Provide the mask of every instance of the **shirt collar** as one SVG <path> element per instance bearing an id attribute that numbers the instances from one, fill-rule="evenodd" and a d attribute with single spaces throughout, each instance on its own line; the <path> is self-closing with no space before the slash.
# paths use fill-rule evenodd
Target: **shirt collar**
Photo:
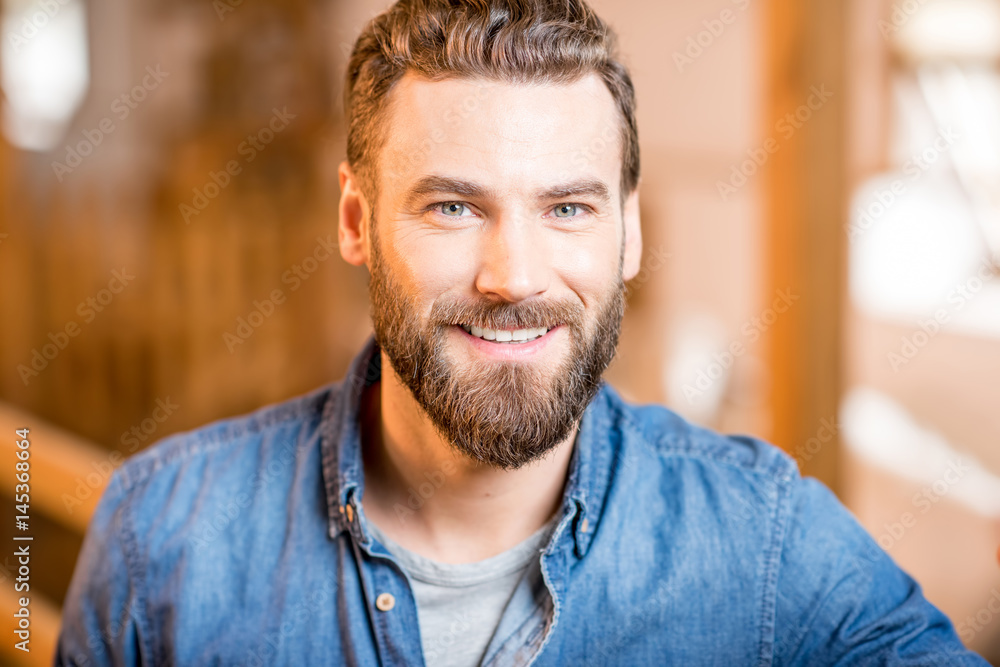
<path id="1" fill-rule="evenodd" d="M 344 379 L 331 392 L 324 407 L 320 428 L 323 474 L 327 497 L 328 531 L 332 539 L 345 529 L 361 542 L 360 527 L 355 506 L 356 498 L 363 494 L 363 471 L 359 418 L 363 391 L 381 378 L 381 353 L 374 336 L 370 336 L 360 352 L 353 360 Z M 599 524 L 618 446 L 617 439 L 610 430 L 615 401 L 614 391 L 602 380 L 597 394 L 585 410 L 572 453 L 562 505 L 564 516 L 569 515 L 576 556 L 583 557 Z"/>

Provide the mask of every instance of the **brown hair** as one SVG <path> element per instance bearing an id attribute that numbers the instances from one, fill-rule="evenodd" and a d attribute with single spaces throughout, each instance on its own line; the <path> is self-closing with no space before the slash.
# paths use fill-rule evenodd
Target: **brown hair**
<path id="1" fill-rule="evenodd" d="M 590 73 L 597 73 L 606 84 L 616 104 L 621 120 L 622 159 L 621 188 L 623 198 L 635 189 L 639 176 L 639 154 L 633 85 L 627 69 L 617 60 L 616 37 L 608 25 L 582 0 L 400 0 L 367 24 L 356 42 L 349 61 L 345 89 L 345 107 L 348 123 L 347 158 L 370 198 L 376 193 L 376 158 L 386 139 L 382 121 L 390 89 L 408 71 L 435 80 L 453 77 L 481 78 L 513 83 L 543 82 L 570 83 Z"/>

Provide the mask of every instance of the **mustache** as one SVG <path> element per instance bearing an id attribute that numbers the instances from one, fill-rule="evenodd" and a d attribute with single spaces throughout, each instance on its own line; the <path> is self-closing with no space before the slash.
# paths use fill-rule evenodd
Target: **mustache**
<path id="1" fill-rule="evenodd" d="M 544 327 L 549 328 L 564 324 L 578 327 L 583 320 L 584 308 L 582 304 L 566 300 L 556 301 L 547 301 L 538 300 L 517 303 L 502 301 L 497 302 L 485 301 L 478 302 L 456 301 L 434 304 L 429 320 L 441 327 L 456 325 L 469 325 L 491 329 L 523 329 Z"/>

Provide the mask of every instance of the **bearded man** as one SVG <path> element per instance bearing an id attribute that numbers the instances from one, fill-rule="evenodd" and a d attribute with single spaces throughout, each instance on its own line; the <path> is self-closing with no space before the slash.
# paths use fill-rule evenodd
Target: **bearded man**
<path id="1" fill-rule="evenodd" d="M 617 348 L 626 282 L 638 273 L 642 246 L 638 203 L 639 157 L 633 85 L 616 55 L 612 31 L 582 0 L 401 0 L 366 26 L 354 47 L 347 74 L 348 159 L 340 168 L 339 248 L 346 262 L 369 267 L 373 334 L 342 381 L 306 396 L 162 441 L 118 469 L 97 508 L 69 591 L 56 663 L 98 665 L 780 665 L 799 664 L 986 665 L 962 647 L 950 623 L 819 482 L 800 478 L 791 458 L 757 439 L 722 436 L 690 425 L 662 406 L 631 406 L 601 379 Z"/>

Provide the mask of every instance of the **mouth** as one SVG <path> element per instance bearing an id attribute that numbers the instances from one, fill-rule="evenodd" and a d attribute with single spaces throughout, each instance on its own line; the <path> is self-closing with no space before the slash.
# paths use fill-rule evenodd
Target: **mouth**
<path id="1" fill-rule="evenodd" d="M 540 327 L 511 330 L 483 328 L 471 325 L 459 324 L 461 328 L 471 335 L 493 343 L 508 344 L 514 345 L 527 343 L 539 339 L 555 327 Z"/>

